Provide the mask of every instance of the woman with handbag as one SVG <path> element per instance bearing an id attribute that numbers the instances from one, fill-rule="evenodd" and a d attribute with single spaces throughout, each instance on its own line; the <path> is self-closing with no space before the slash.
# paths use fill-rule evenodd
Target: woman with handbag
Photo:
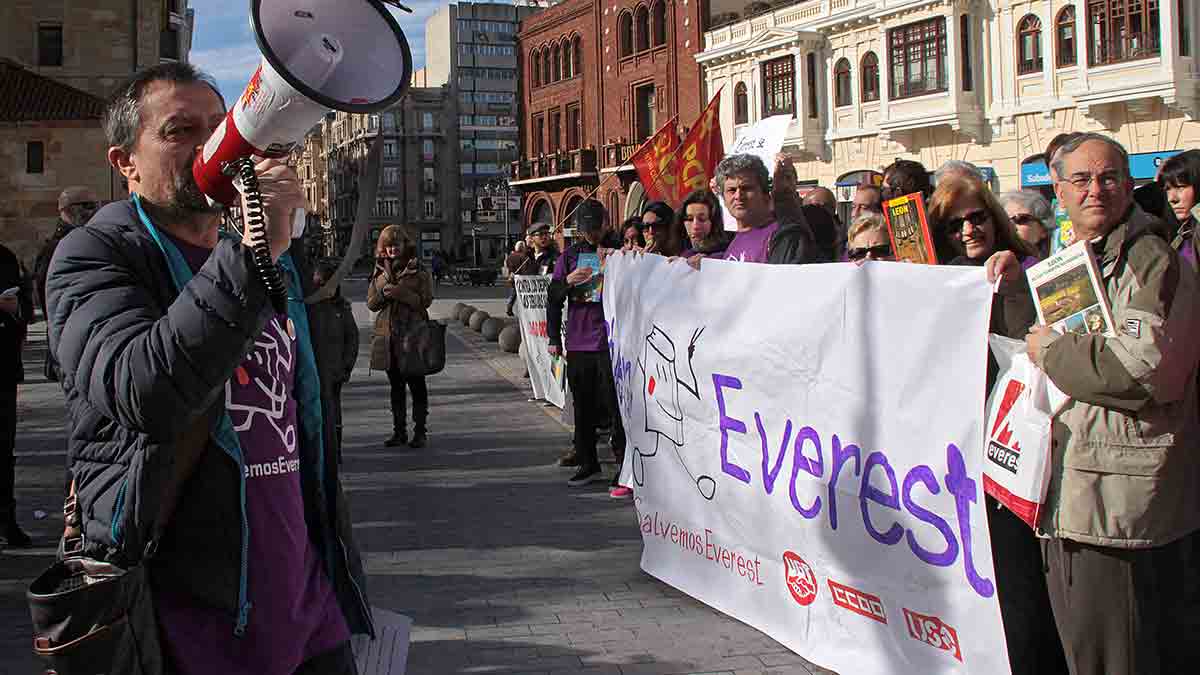
<path id="1" fill-rule="evenodd" d="M 391 225 L 382 230 L 376 246 L 376 264 L 368 290 L 367 301 L 369 310 L 377 312 L 371 344 L 371 368 L 386 371 L 390 383 L 393 420 L 393 434 L 385 443 L 385 447 L 397 447 L 406 443 L 413 448 L 423 448 L 427 441 L 428 394 L 425 378 L 426 371 L 421 368 L 420 346 L 413 336 L 420 333 L 429 321 L 427 309 L 433 301 L 432 277 L 420 267 L 415 244 L 398 225 Z M 407 432 L 406 390 L 412 393 L 414 430 L 410 443 Z"/>

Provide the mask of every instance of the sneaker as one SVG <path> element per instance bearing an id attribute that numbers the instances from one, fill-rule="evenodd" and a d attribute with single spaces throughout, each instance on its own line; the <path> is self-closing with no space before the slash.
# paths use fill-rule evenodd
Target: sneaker
<path id="1" fill-rule="evenodd" d="M 575 467 L 579 466 L 578 458 L 574 450 L 570 449 L 564 453 L 558 458 L 557 463 L 558 466 L 567 467 Z"/>
<path id="2" fill-rule="evenodd" d="M 617 486 L 610 489 L 609 493 L 610 497 L 616 499 L 631 498 L 633 495 L 633 491 L 631 488 L 624 486 Z"/>
<path id="3" fill-rule="evenodd" d="M 7 526 L 4 533 L 4 537 L 8 545 L 14 548 L 27 548 L 32 546 L 33 542 L 29 535 L 22 530 L 19 525 L 14 522 Z"/>
<path id="4" fill-rule="evenodd" d="M 606 480 L 599 466 L 593 467 L 581 467 L 568 481 L 568 485 L 572 487 L 578 487 L 587 485 L 596 482 L 603 482 Z"/>

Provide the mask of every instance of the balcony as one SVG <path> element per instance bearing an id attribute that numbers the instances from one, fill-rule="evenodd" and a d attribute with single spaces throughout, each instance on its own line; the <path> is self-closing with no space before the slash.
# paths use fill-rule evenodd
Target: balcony
<path id="1" fill-rule="evenodd" d="M 422 186 L 424 193 L 436 194 L 438 191 L 438 185 L 437 181 L 429 180 L 424 180 Z"/>
<path id="2" fill-rule="evenodd" d="M 596 152 L 593 148 L 559 151 L 549 155 L 542 155 L 536 158 L 523 158 L 510 164 L 510 185 L 529 184 L 547 181 L 591 177 L 597 176 Z"/>
<path id="3" fill-rule="evenodd" d="M 1136 33 L 1107 40 L 1098 41 L 1091 44 L 1088 51 L 1089 67 L 1100 67 L 1160 56 L 1160 38 L 1157 32 L 1151 33 Z"/>
<path id="4" fill-rule="evenodd" d="M 633 169 L 629 162 L 630 158 L 641 144 L 635 143 L 618 142 L 608 144 L 603 146 L 604 158 L 604 168 L 605 172 L 617 171 L 627 167 Z"/>

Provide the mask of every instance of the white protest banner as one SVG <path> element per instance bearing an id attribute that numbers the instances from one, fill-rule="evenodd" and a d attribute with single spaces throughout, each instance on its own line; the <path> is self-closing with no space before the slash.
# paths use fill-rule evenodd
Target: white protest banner
<path id="1" fill-rule="evenodd" d="M 548 352 L 547 318 L 546 314 L 547 292 L 551 279 L 550 275 L 515 275 L 514 282 L 517 294 L 517 314 L 522 332 L 522 351 L 530 377 L 534 398 L 548 401 L 561 409 L 566 405 L 566 393 L 565 360 L 560 357 L 551 357 Z"/>
<path id="2" fill-rule="evenodd" d="M 792 120 L 791 115 L 777 115 L 763 119 L 740 132 L 732 147 L 726 151 L 726 156 L 737 154 L 750 154 L 760 158 L 772 174 L 775 166 L 775 156 L 781 151 L 788 128 Z M 722 208 L 724 228 L 728 231 L 737 231 L 736 223 L 725 206 L 723 199 L 719 199 Z"/>
<path id="3" fill-rule="evenodd" d="M 701 271 L 655 256 L 616 254 L 607 260 L 604 300 L 618 399 L 628 438 L 622 481 L 634 488 L 638 522 L 644 541 L 641 569 L 714 607 L 757 628 L 816 664 L 844 674 L 936 674 L 1005 675 L 1010 673 L 997 598 L 982 484 L 984 392 L 991 290 L 981 269 L 887 263 L 769 266 L 704 260 Z"/>

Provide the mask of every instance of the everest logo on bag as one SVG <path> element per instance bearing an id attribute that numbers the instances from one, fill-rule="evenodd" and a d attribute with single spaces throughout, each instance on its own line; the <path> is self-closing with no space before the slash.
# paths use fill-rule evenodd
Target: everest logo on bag
<path id="1" fill-rule="evenodd" d="M 987 451 L 987 457 L 991 462 L 1015 475 L 1017 472 L 1020 459 L 1020 444 L 1012 440 L 1013 433 L 1010 424 L 1010 413 L 1026 387 L 1023 382 L 1013 379 L 1008 381 L 995 421 L 989 433 L 989 439 Z"/>

